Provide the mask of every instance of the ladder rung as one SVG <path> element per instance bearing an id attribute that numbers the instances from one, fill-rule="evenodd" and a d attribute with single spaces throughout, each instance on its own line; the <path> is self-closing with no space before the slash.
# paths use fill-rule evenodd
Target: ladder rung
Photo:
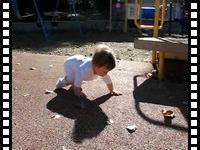
<path id="1" fill-rule="evenodd" d="M 155 27 L 151 25 L 141 25 L 139 26 L 143 29 L 153 29 Z"/>

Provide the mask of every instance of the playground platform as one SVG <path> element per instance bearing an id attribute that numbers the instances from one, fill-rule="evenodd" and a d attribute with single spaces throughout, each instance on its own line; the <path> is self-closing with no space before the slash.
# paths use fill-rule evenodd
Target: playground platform
<path id="1" fill-rule="evenodd" d="M 62 76 L 63 72 L 63 61 L 67 57 L 51 55 L 24 53 L 14 51 L 12 58 L 13 69 L 12 78 L 12 134 L 12 139 L 13 149 L 20 149 L 71 150 L 82 149 L 115 150 L 128 150 L 132 149 L 137 150 L 142 150 L 175 149 L 184 150 L 188 148 L 188 126 L 187 109 L 186 105 L 188 98 L 187 84 L 165 81 L 160 81 L 153 78 L 148 78 L 143 75 L 153 69 L 150 63 L 127 61 L 119 60 L 117 66 L 110 74 L 112 78 L 115 88 L 124 94 L 120 96 L 110 96 L 103 82 L 99 79 L 88 82 L 83 85 L 83 89 L 87 95 L 87 99 L 83 99 L 86 109 L 81 109 L 74 107 L 82 101 L 74 97 L 67 89 L 56 90 L 55 89 L 55 83 L 58 78 Z M 175 113 L 175 117 L 171 120 L 165 120 L 161 112 L 163 108 L 171 110 Z M 128 125 L 136 125 L 137 129 L 134 133 L 129 133 L 126 128 Z M 53 94 L 45 94 L 45 90 L 55 90 Z M 110 119 L 114 120 L 110 124 L 106 121 Z"/>

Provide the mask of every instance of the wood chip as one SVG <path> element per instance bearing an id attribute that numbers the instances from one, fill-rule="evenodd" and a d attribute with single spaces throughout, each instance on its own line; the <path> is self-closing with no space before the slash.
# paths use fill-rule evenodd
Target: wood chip
<path id="1" fill-rule="evenodd" d="M 35 67 L 31 67 L 30 70 L 35 70 L 36 68 Z"/>
<path id="2" fill-rule="evenodd" d="M 45 94 L 53 94 L 55 92 L 53 91 L 47 90 L 46 89 Z"/>
<path id="3" fill-rule="evenodd" d="M 175 116 L 174 112 L 170 110 L 167 110 L 163 109 L 162 112 L 163 116 L 169 118 L 174 118 Z"/>

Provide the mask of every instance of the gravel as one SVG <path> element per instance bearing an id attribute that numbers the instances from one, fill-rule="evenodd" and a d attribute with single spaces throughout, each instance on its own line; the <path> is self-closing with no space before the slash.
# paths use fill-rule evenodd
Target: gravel
<path id="1" fill-rule="evenodd" d="M 115 33 L 103 32 L 85 33 L 83 36 L 78 33 L 66 32 L 57 32 L 49 34 L 49 42 L 45 41 L 44 36 L 39 31 L 35 33 L 13 33 L 13 50 L 16 51 L 29 52 L 33 53 L 46 54 L 64 56 L 69 56 L 77 54 L 80 54 L 91 57 L 94 51 L 96 43 L 102 43 L 107 45 L 111 47 L 116 55 L 117 60 L 127 60 L 141 62 L 147 62 L 151 60 L 151 51 L 138 49 L 134 49 L 134 38 L 138 36 L 136 33 Z"/>

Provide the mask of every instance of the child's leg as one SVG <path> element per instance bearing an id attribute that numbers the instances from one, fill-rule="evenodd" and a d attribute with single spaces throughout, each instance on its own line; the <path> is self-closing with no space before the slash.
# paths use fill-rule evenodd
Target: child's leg
<path id="1" fill-rule="evenodd" d="M 67 62 L 65 62 L 64 65 L 64 77 L 63 78 L 59 78 L 56 83 L 56 89 L 58 89 L 72 84 L 73 78 L 73 71 L 72 71 L 70 66 L 69 66 Z"/>
<path id="2" fill-rule="evenodd" d="M 59 78 L 56 83 L 56 89 L 58 89 L 64 87 L 68 85 L 70 85 L 70 82 L 69 84 L 65 78 L 67 78 L 65 77 L 63 78 Z"/>

